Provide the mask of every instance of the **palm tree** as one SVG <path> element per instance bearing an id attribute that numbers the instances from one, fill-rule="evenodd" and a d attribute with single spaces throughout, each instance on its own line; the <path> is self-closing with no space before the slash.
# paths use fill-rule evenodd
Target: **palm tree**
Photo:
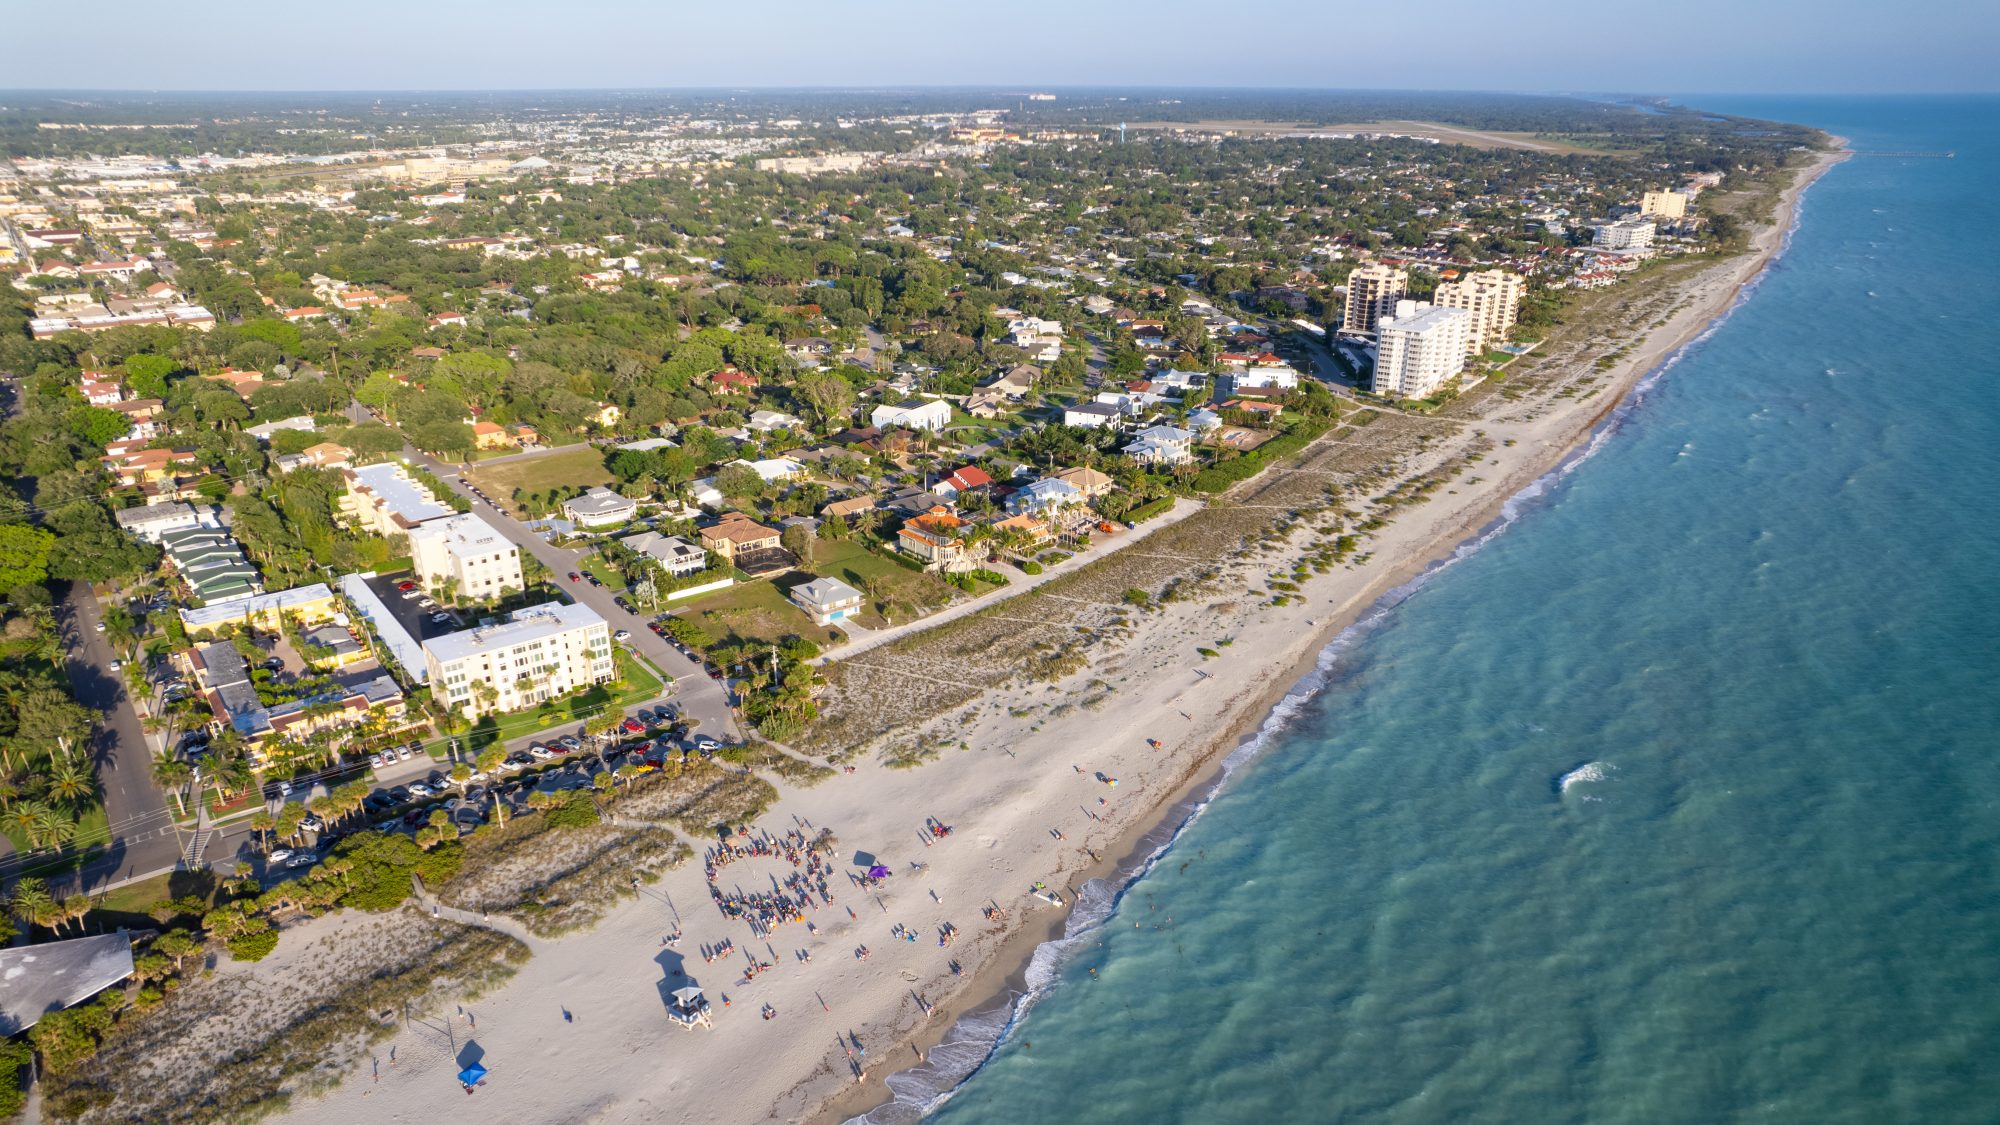
<path id="1" fill-rule="evenodd" d="M 76 822 L 61 810 L 43 805 L 38 812 L 35 824 L 29 835 L 30 842 L 38 846 L 61 846 L 74 838 L 77 828 Z"/>
<path id="2" fill-rule="evenodd" d="M 0 827 L 9 833 L 25 837 L 31 834 L 38 820 L 40 806 L 38 802 L 30 801 L 23 801 L 11 805 L 0 813 Z"/>
<path id="3" fill-rule="evenodd" d="M 183 797 L 183 789 L 193 777 L 193 768 L 186 762 L 174 756 L 171 751 L 160 751 L 152 761 L 152 778 L 165 790 L 173 794 L 182 815 L 186 812 Z"/>
<path id="4" fill-rule="evenodd" d="M 81 931 L 80 921 L 96 906 L 96 902 L 88 894 L 79 893 L 68 896 L 61 904 L 61 925 L 73 921 L 78 923 Z"/>
<path id="5" fill-rule="evenodd" d="M 17 882 L 10 901 L 10 909 L 13 917 L 31 924 L 38 924 L 56 904 L 44 880 L 37 877 L 27 876 Z"/>
<path id="6" fill-rule="evenodd" d="M 255 769 L 247 758 L 240 756 L 218 757 L 214 770 L 214 775 L 219 785 L 223 788 L 225 796 L 244 791 L 256 783 Z"/>
<path id="7" fill-rule="evenodd" d="M 249 825 L 252 831 L 256 833 L 261 846 L 268 851 L 270 839 L 270 835 L 276 824 L 276 819 L 268 809 L 261 809 L 250 817 Z"/>
<path id="8" fill-rule="evenodd" d="M 75 807 L 94 794 L 96 786 L 94 777 L 90 770 L 75 762 L 63 761 L 56 764 L 52 770 L 48 792 L 56 799 Z"/>

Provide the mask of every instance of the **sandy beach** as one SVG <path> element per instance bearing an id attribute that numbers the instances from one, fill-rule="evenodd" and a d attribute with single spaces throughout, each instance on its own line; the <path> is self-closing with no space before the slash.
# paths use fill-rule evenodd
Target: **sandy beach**
<path id="1" fill-rule="evenodd" d="M 1033 949 L 1059 931 L 1080 887 L 1128 867 L 1169 808 L 1211 788 L 1222 757 L 1256 731 L 1281 699 L 1313 671 L 1327 642 L 1396 590 L 1499 520 L 1506 504 L 1587 442 L 1645 374 L 1708 328 L 1781 248 L 1804 189 L 1840 156 L 1831 153 L 1801 171 L 1749 252 L 1680 279 L 1608 371 L 1582 352 L 1568 370 L 1543 359 L 1531 394 L 1474 393 L 1447 417 L 1407 422 L 1435 439 L 1413 441 L 1380 476 L 1377 497 L 1417 477 L 1438 481 L 1424 502 L 1373 508 L 1381 520 L 1349 559 L 1301 582 L 1281 606 L 1261 588 L 1326 530 L 1302 520 L 1281 537 L 1225 559 L 1201 596 L 1173 599 L 1135 615 L 1118 644 L 1059 682 L 990 685 L 933 762 L 901 771 L 860 759 L 857 771 L 804 790 L 788 786 L 758 829 L 834 833 L 834 902 L 762 939 L 712 906 L 700 859 L 676 869 L 588 932 L 530 944 L 535 956 L 507 985 L 475 1002 L 409 1020 L 375 1054 L 398 1058 L 373 1081 L 366 1060 L 329 1094 L 294 1099 L 281 1119 L 314 1125 L 366 1122 L 840 1121 L 888 1100 L 887 1077 L 919 1063 L 964 1012 L 993 1009 L 1019 983 Z M 665 995 L 692 981 L 716 1004 L 714 1029 L 683 1032 L 664 1018 Z M 782 858 L 750 858 L 721 869 L 719 887 L 759 892 L 795 870 Z M 875 889 L 849 883 L 858 852 L 893 872 Z M 486 1085 L 469 1097 L 453 1076 L 468 1055 L 490 1070 Z M 1364 493 L 1349 491 L 1344 520 L 1372 514 Z M 936 668 L 929 674 L 983 684 L 976 668 Z M 285 942 L 301 944 L 331 919 L 303 924 Z M 705 961 L 703 948 L 731 940 L 733 956 Z M 1030 895 L 1039 881 L 1065 901 L 1059 908 Z M 940 839 L 925 830 L 930 818 L 953 829 Z M 772 966 L 743 981 L 749 958 Z M 1354 440 L 1344 427 L 1324 441 Z"/>

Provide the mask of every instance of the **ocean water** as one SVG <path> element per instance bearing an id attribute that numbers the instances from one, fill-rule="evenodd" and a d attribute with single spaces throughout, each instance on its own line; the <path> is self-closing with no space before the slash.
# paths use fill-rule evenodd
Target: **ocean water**
<path id="1" fill-rule="evenodd" d="M 2000 99 L 1729 100 L 1693 105 L 1822 125 L 1869 150 L 1957 150 L 1956 160 L 1856 157 L 1811 189 L 1790 250 L 1728 318 L 1658 375 L 1587 457 L 1514 506 L 1512 522 L 1358 634 L 1343 638 L 1209 802 L 1131 886 L 1086 895 L 1092 926 L 1037 956 L 1032 1003 L 970 1021 L 942 1056 L 979 1069 L 944 1101 L 921 1074 L 898 1079 L 907 1103 L 872 1118 L 907 1121 L 926 1108 L 937 1122 L 1991 1122 L 2000 1119 L 2000 426 L 2000 234 L 1985 216 L 2000 179 Z"/>

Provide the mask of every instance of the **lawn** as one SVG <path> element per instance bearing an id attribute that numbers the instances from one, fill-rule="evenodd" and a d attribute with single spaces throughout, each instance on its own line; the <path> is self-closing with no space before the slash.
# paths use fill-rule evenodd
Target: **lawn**
<path id="1" fill-rule="evenodd" d="M 776 644 L 791 636 L 803 636 L 819 641 L 825 640 L 825 631 L 813 626 L 808 618 L 785 597 L 783 590 L 770 581 L 752 581 L 691 599 L 675 611 L 675 615 L 702 627 L 722 645 L 749 644 Z M 805 579 L 800 574 L 786 577 L 787 587 Z"/>
<path id="2" fill-rule="evenodd" d="M 512 502 L 515 491 L 546 492 L 559 487 L 608 485 L 616 479 L 604 466 L 603 453 L 590 445 L 497 464 L 470 467 L 467 471 L 467 479 L 518 517 L 523 514 Z"/>
<path id="3" fill-rule="evenodd" d="M 908 613 L 940 606 L 950 599 L 950 589 L 936 575 L 909 570 L 854 540 L 822 540 L 815 545 L 815 560 L 807 569 L 818 575 L 834 577 L 863 591 L 866 596 L 859 620 L 866 627 L 880 627 L 886 622 L 880 611 L 883 604 L 892 603 Z"/>
<path id="4" fill-rule="evenodd" d="M 617 712 L 656 698 L 662 691 L 662 680 L 646 665 L 621 649 L 614 650 L 619 672 L 629 686 L 615 694 L 607 685 L 557 701 L 553 705 L 508 715 L 484 717 L 465 738 L 466 748 L 476 751 L 489 745 L 572 724 L 605 710 Z"/>
<path id="5" fill-rule="evenodd" d="M 623 592 L 627 589 L 623 573 L 617 568 L 609 564 L 599 556 L 591 555 L 581 565 L 582 570 L 598 578 L 606 588 L 614 592 Z"/>

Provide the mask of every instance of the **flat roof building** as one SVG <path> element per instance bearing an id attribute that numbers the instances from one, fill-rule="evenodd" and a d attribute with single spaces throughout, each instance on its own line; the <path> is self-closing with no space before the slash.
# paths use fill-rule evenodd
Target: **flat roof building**
<path id="1" fill-rule="evenodd" d="M 296 616 L 309 625 L 331 619 L 337 611 L 331 588 L 326 583 L 313 583 L 280 591 L 262 592 L 223 602 L 214 602 L 199 608 L 183 608 L 180 613 L 184 627 L 191 632 L 216 629 L 229 622 L 253 625 L 267 629 L 280 629 L 285 616 Z"/>
<path id="2" fill-rule="evenodd" d="M 406 532 L 424 522 L 453 514 L 454 509 L 438 500 L 427 488 L 412 478 L 401 463 L 385 462 L 343 470 L 349 491 L 340 500 L 340 510 L 354 519 L 364 530 L 384 537 Z"/>
<path id="3" fill-rule="evenodd" d="M 1464 309 L 1435 307 L 1426 302 L 1400 301 L 1395 315 L 1378 322 L 1379 346 L 1370 388 L 1374 393 L 1400 399 L 1425 399 L 1437 393 L 1465 367 L 1466 339 L 1471 331 L 1471 313 Z"/>
<path id="4" fill-rule="evenodd" d="M 424 522 L 408 532 L 413 567 L 421 585 L 427 590 L 447 585 L 460 597 L 476 600 L 497 599 L 504 591 L 525 589 L 518 547 L 482 518 L 470 513 L 461 513 Z"/>
<path id="5" fill-rule="evenodd" d="M 613 678 L 614 665 L 608 624 L 586 605 L 548 603 L 515 611 L 502 623 L 469 629 L 423 642 L 431 687 L 448 708 L 464 708 L 469 717 L 522 709 Z"/>

